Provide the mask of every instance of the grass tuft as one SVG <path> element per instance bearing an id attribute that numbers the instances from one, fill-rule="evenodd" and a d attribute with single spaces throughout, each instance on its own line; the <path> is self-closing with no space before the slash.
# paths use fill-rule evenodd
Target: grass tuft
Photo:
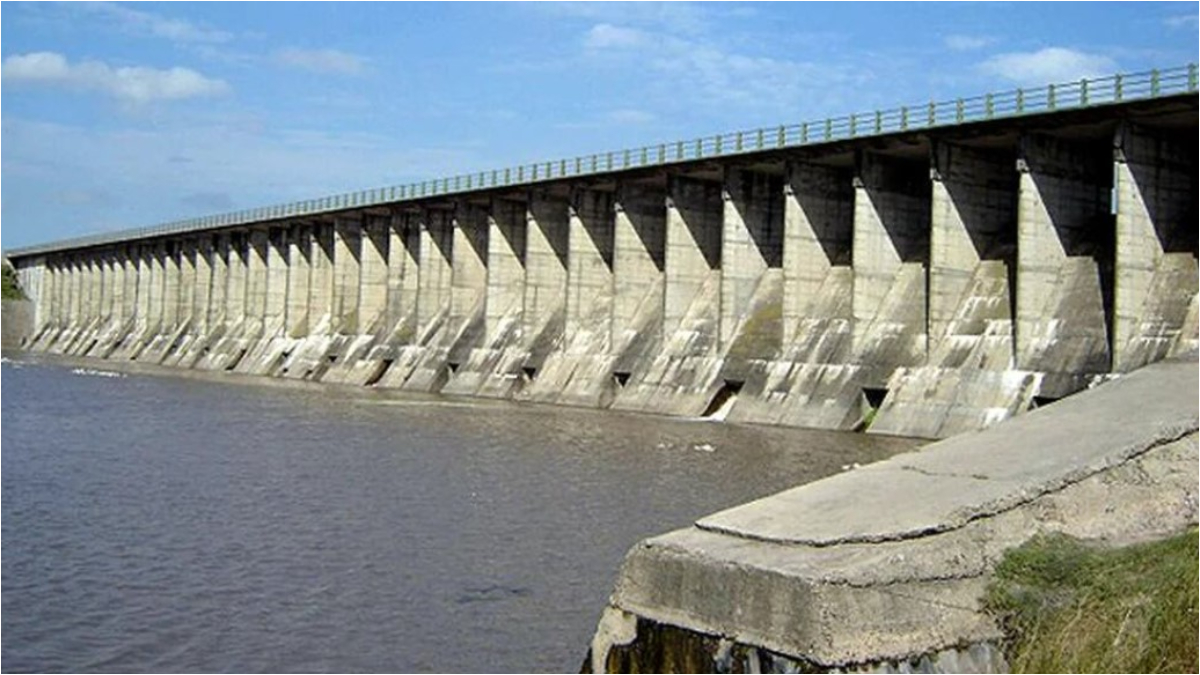
<path id="1" fill-rule="evenodd" d="M 999 566 L 985 602 L 988 610 L 999 618 L 1009 639 L 1005 652 L 1013 672 L 1198 672 L 1198 607 L 1200 600 L 1197 531 L 1192 531 L 1166 540 L 1116 549 L 1100 549 L 1063 535 L 1040 537 L 1008 553 Z"/>

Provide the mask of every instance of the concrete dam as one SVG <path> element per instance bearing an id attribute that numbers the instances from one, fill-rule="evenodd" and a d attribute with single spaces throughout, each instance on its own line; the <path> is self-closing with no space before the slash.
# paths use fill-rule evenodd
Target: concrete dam
<path id="1" fill-rule="evenodd" d="M 34 351 L 308 380 L 760 423 L 939 438 L 987 426 L 1197 345 L 1197 68 L 1193 65 L 820 120 L 433 180 L 34 246 L 8 252 L 34 305 L 34 329 L 25 346 Z"/>

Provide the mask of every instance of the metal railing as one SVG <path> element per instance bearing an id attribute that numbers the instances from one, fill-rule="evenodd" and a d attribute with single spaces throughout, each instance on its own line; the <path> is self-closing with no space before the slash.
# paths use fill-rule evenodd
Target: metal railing
<path id="1" fill-rule="evenodd" d="M 524 185 L 724 157 L 917 130 L 1163 97 L 1197 92 L 1197 64 L 1090 79 L 874 111 L 774 127 L 745 130 L 675 142 L 607 152 L 460 175 L 182 220 L 143 228 L 80 237 L 11 250 L 7 255 L 14 257 L 291 218 L 326 214 L 352 209 L 458 195 L 476 191 Z"/>

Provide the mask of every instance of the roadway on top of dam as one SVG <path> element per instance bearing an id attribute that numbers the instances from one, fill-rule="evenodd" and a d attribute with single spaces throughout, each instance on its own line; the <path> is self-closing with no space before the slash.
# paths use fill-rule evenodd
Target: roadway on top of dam
<path id="1" fill-rule="evenodd" d="M 754 165 L 781 153 L 820 147 L 847 162 L 853 162 L 854 147 L 837 147 L 867 140 L 881 147 L 887 144 L 916 153 L 927 151 L 920 138 L 929 131 L 952 129 L 973 136 L 997 132 L 995 123 L 1008 124 L 1019 118 L 1025 126 L 1047 116 L 1071 115 L 1083 127 L 1113 120 L 1106 109 L 1123 105 L 1126 118 L 1141 120 L 1151 117 L 1167 126 L 1195 126 L 1197 79 L 1196 63 L 1180 67 L 1097 78 L 869 112 L 699 138 L 486 171 L 188 219 L 153 226 L 85 236 L 14 249 L 6 254 L 12 259 L 138 240 L 222 230 L 301 218 L 327 217 L 371 208 L 425 204 L 452 197 L 468 197 L 583 180 L 601 184 L 622 175 L 637 178 L 669 168 L 701 173 L 711 171 L 714 160 L 736 160 L 767 171 L 773 168 Z"/>

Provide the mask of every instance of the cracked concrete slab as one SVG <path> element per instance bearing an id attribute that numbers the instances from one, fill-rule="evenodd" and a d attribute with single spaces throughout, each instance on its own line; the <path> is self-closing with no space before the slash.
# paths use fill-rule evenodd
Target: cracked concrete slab
<path id="1" fill-rule="evenodd" d="M 1006 551 L 1041 533 L 1057 532 L 1093 541 L 1121 544 L 1173 534 L 1196 524 L 1200 489 L 1196 394 L 1200 379 L 1195 355 L 1148 367 L 1098 388 L 981 433 L 956 438 L 702 519 L 698 524 L 640 542 L 627 556 L 605 616 L 620 619 L 623 633 L 593 643 L 592 667 L 636 657 L 647 670 L 662 669 L 654 649 L 694 658 L 705 669 L 710 654 L 727 652 L 769 659 L 785 672 L 996 672 L 1004 669 L 1001 629 L 981 607 L 991 571 Z"/>
<path id="2" fill-rule="evenodd" d="M 1162 362 L 1009 421 L 999 429 L 961 435 L 930 446 L 703 518 L 696 525 L 702 529 L 758 540 L 819 546 L 850 542 L 875 542 L 902 539 L 958 528 L 976 518 L 1006 511 L 1125 461 L 1153 447 L 1175 440 L 1197 428 L 1197 371 L 1194 353 L 1190 359 Z"/>

